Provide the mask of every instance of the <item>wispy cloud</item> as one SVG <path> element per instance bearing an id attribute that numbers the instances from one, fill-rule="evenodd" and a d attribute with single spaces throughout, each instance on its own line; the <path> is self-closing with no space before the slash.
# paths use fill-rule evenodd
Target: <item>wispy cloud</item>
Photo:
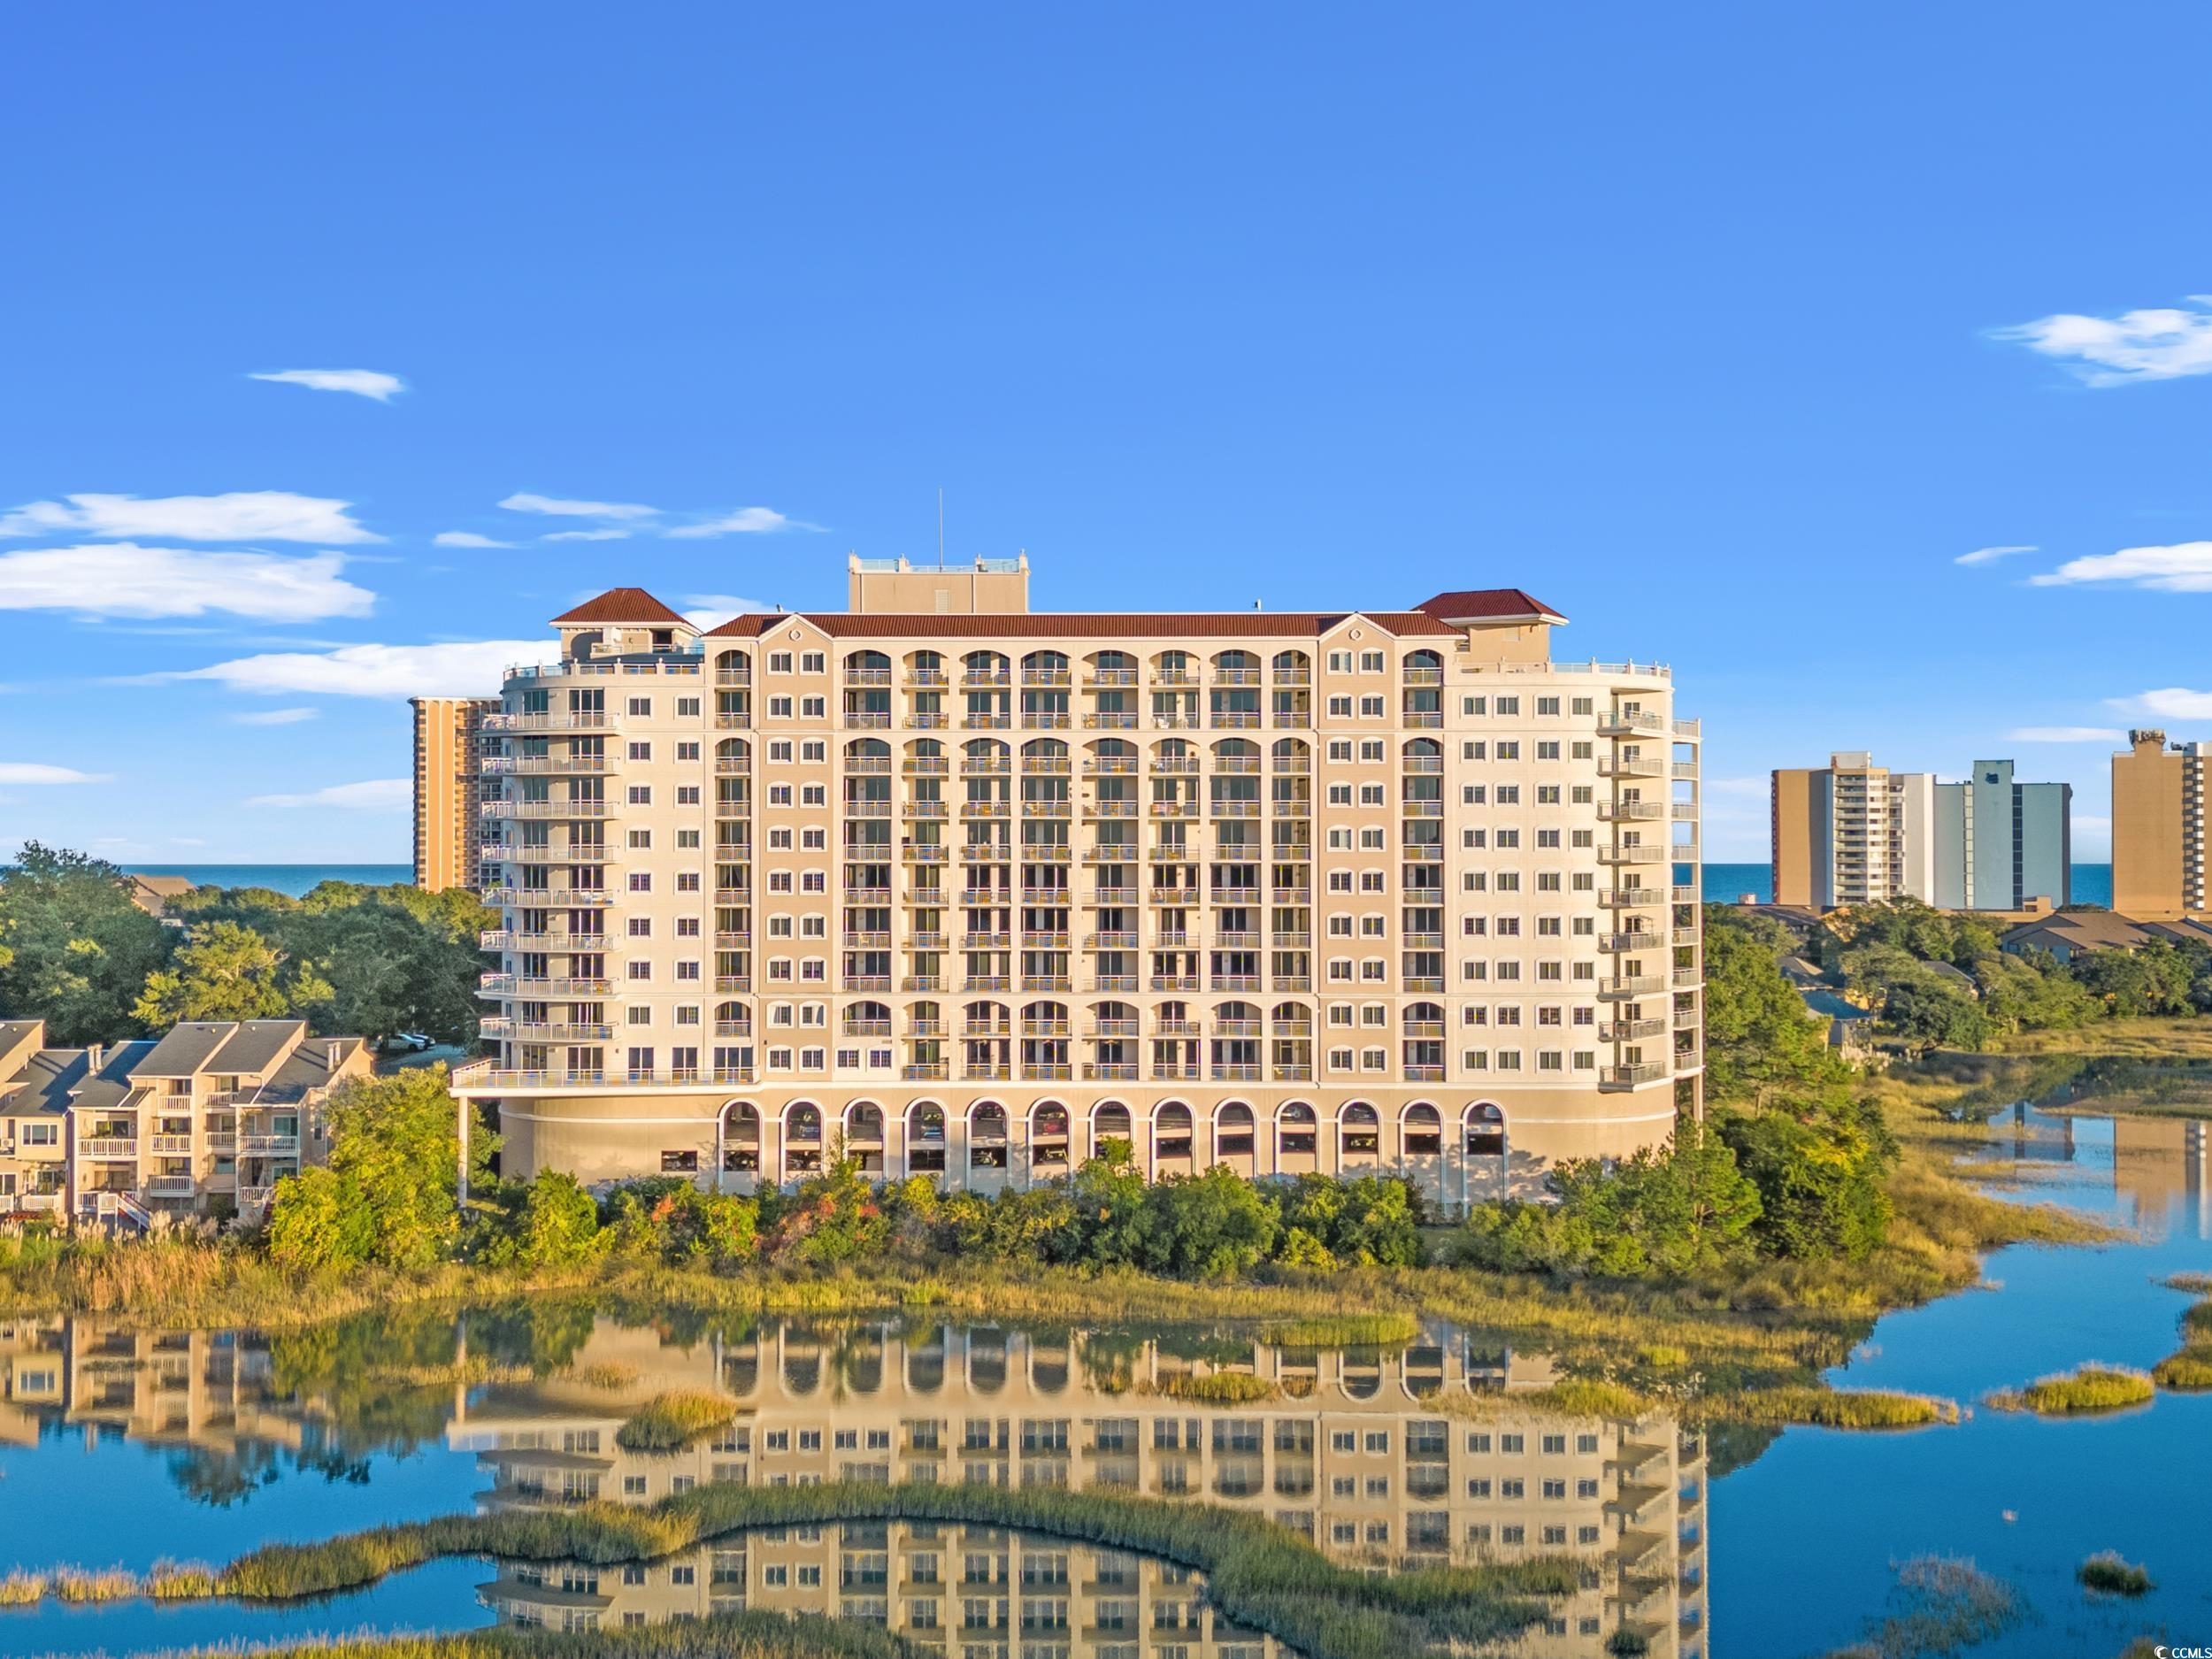
<path id="1" fill-rule="evenodd" d="M 515 542 L 499 540 L 472 532 L 463 531 L 446 531 L 434 535 L 432 544 L 438 547 L 465 549 L 505 549 L 518 546 Z"/>
<path id="2" fill-rule="evenodd" d="M 626 520 L 640 519 L 657 516 L 660 510 L 649 505 L 551 497 L 529 492 L 518 492 L 496 503 L 500 507 L 510 511 L 554 516 Z"/>
<path id="3" fill-rule="evenodd" d="M 2129 548 L 2107 555 L 2088 556 L 2068 561 L 2055 570 L 2030 577 L 2031 585 L 2044 587 L 2115 582 L 2139 588 L 2171 592 L 2212 592 L 2212 541 L 2195 541 L 2170 545 Z"/>
<path id="4" fill-rule="evenodd" d="M 2019 726 L 2006 733 L 2006 741 L 2031 743 L 2120 743 L 2125 741 L 2124 730 L 2117 728 L 2085 726 Z"/>
<path id="5" fill-rule="evenodd" d="M 2110 705 L 2116 710 L 2136 716 L 2154 718 L 2183 720 L 2212 719 L 2212 692 L 2176 687 L 2145 691 L 2131 697 L 2109 699 Z"/>
<path id="6" fill-rule="evenodd" d="M 32 763 L 0 762 L 0 784 L 41 786 L 85 784 L 109 780 L 109 775 L 90 773 L 64 766 Z"/>
<path id="7" fill-rule="evenodd" d="M 245 805 L 278 808 L 327 807 L 361 810 L 388 811 L 406 809 L 411 803 L 411 780 L 403 778 L 369 780 L 331 786 L 307 793 L 266 795 L 248 798 Z"/>
<path id="8" fill-rule="evenodd" d="M 319 717 L 319 710 L 311 707 L 289 707 L 268 710 L 235 713 L 230 717 L 233 723 L 257 726 L 277 726 L 311 721 Z"/>
<path id="9" fill-rule="evenodd" d="M 276 490 L 150 498 L 113 494 L 73 494 L 60 501 L 34 501 L 0 515 L 0 536 L 85 534 L 98 538 L 160 538 L 204 541 L 297 541 L 328 546 L 375 542 L 384 540 L 351 518 L 348 502 Z"/>
<path id="10" fill-rule="evenodd" d="M 2018 344 L 2060 362 L 2089 386 L 2106 387 L 2212 373 L 2212 296 L 2190 296 L 2191 310 L 2161 308 L 2131 311 L 2112 318 L 2062 313 L 1991 332 L 1993 339 Z"/>
<path id="11" fill-rule="evenodd" d="M 296 385 L 317 390 L 353 394 L 382 403 L 407 388 L 403 380 L 393 374 L 358 369 L 332 370 L 296 369 L 249 374 L 248 378 L 257 380 Z"/>
<path id="12" fill-rule="evenodd" d="M 357 644 L 319 653 L 279 652 L 245 657 L 160 678 L 214 680 L 233 689 L 264 694 L 325 695 L 395 699 L 416 695 L 484 695 L 497 688 L 506 664 L 538 660 L 547 648 L 539 641 L 495 640 L 415 645 Z"/>
<path id="13" fill-rule="evenodd" d="M 2035 545 L 2000 545 L 1978 549 L 1957 557 L 1953 562 L 1961 565 L 1978 565 L 1992 563 L 2016 555 L 2039 551 Z"/>
<path id="14" fill-rule="evenodd" d="M 705 630 L 741 615 L 763 613 L 772 608 L 761 601 L 728 595 L 698 594 L 682 596 L 683 616 L 695 626 Z"/>
<path id="15" fill-rule="evenodd" d="M 553 533 L 543 535 L 541 540 L 546 541 L 598 541 L 629 539 L 634 533 L 629 528 L 610 526 L 587 530 L 576 530 Z"/>
<path id="16" fill-rule="evenodd" d="M 781 513 L 764 507 L 749 507 L 709 520 L 669 527 L 664 534 L 672 538 L 713 538 L 731 534 L 769 534 L 790 530 L 820 531 L 821 526 L 793 519 Z"/>
<path id="17" fill-rule="evenodd" d="M 342 579 L 342 557 L 333 552 L 296 557 L 254 552 L 165 549 L 120 542 L 20 551 L 0 556 L 0 611 L 51 610 L 86 617 L 143 618 L 203 616 L 215 611 L 272 621 L 293 622 L 368 614 L 375 603 L 373 593 Z"/>

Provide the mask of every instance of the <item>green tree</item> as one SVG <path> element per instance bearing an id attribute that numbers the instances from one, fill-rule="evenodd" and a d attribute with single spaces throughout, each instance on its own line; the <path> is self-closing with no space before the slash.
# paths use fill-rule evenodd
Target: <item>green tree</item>
<path id="1" fill-rule="evenodd" d="M 1776 1109 L 1753 1113 L 1725 1111 L 1716 1114 L 1712 1128 L 1734 1154 L 1737 1164 L 1757 1188 L 1761 1209 L 1753 1232 L 1764 1253 L 1786 1258 L 1862 1260 L 1883 1241 L 1892 1211 L 1884 1180 L 1895 1161 L 1895 1146 L 1871 1102 L 1797 1102 L 1794 1110 Z"/>
<path id="2" fill-rule="evenodd" d="M 1061 1253 L 1055 1259 L 1104 1267 L 1133 1266 L 1142 1262 L 1146 1182 L 1135 1165 L 1133 1142 L 1122 1137 L 1106 1137 L 1100 1141 L 1096 1154 L 1079 1165 L 1071 1179 L 1069 1192 L 1073 1224 L 1057 1236 Z"/>
<path id="3" fill-rule="evenodd" d="M 483 1259 L 495 1263 L 504 1262 L 528 1268 L 564 1266 L 584 1263 L 603 1253 L 610 1241 L 601 1229 L 596 1202 L 566 1171 L 542 1171 L 525 1187 L 509 1225 L 484 1253 Z"/>
<path id="4" fill-rule="evenodd" d="M 1713 1101 L 1760 1100 L 1776 1093 L 1844 1083 L 1850 1075 L 1848 1065 L 1827 1047 L 1824 1023 L 1809 1017 L 1801 997 L 1780 972 L 1779 958 L 1786 953 L 1790 937 L 1778 925 L 1722 904 L 1705 907 L 1705 1027 L 1708 1098 Z"/>
<path id="5" fill-rule="evenodd" d="M 118 867 L 101 859 L 27 841 L 12 866 L 0 869 L 0 1018 L 44 1019 L 50 1042 L 65 1046 L 111 1041 L 145 1031 L 134 1009 L 150 975 L 165 964 L 175 933 L 134 903 L 127 879 Z"/>
<path id="6" fill-rule="evenodd" d="M 309 1171 L 279 1183 L 267 1240 L 273 1255 L 296 1266 L 344 1261 L 345 1242 L 365 1220 L 368 1241 L 362 1259 L 400 1269 L 419 1269 L 451 1254 L 459 1234 L 456 1187 L 458 1146 L 457 1104 L 449 1091 L 445 1067 L 413 1068 L 380 1078 L 349 1079 L 334 1091 L 329 1105 L 331 1147 L 328 1171 Z M 490 1150 L 489 1137 L 472 1136 L 472 1153 L 480 1164 Z M 333 1210 L 345 1222 L 333 1237 Z"/>
<path id="7" fill-rule="evenodd" d="M 233 921 L 212 921 L 191 926 L 170 965 L 150 975 L 133 1013 L 143 1025 L 157 1030 L 187 1020 L 241 1020 L 280 1018 L 330 1000 L 330 987 L 314 975 L 288 966 L 284 953 L 257 933 Z"/>
<path id="8" fill-rule="evenodd" d="M 1220 1279 L 1244 1274 L 1263 1259 L 1274 1241 L 1279 1227 L 1278 1211 L 1253 1183 L 1218 1164 L 1202 1174 L 1169 1178 L 1147 1187 L 1141 1209 L 1141 1263 L 1155 1271 L 1182 1278 Z"/>

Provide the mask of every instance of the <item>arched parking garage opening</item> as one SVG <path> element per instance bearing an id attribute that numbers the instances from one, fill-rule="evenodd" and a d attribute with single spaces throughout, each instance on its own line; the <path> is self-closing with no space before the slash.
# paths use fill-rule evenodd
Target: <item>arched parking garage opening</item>
<path id="1" fill-rule="evenodd" d="M 1063 1174 L 1069 1169 L 1071 1148 L 1071 1119 L 1065 1106 L 1050 1101 L 1036 1103 L 1030 1113 L 1030 1160 L 1033 1170 L 1048 1174 Z"/>
<path id="2" fill-rule="evenodd" d="M 984 1101 L 972 1105 L 969 1114 L 969 1165 L 972 1171 L 1004 1171 L 1008 1166 L 1010 1141 L 1007 1115 L 1003 1107 L 995 1102 Z"/>
<path id="3" fill-rule="evenodd" d="M 1248 1177 L 1256 1174 L 1255 1118 L 1251 1107 L 1240 1102 L 1230 1102 L 1218 1106 L 1214 1115 L 1214 1162 L 1226 1164 Z"/>
<path id="4" fill-rule="evenodd" d="M 1426 1102 L 1415 1102 L 1406 1109 L 1402 1120 L 1403 1150 L 1408 1156 L 1440 1155 L 1444 1148 L 1440 1114 L 1434 1106 Z"/>
<path id="5" fill-rule="evenodd" d="M 1188 1107 L 1179 1102 L 1167 1102 L 1156 1108 L 1152 1120 L 1154 1178 L 1163 1173 L 1189 1173 L 1194 1152 L 1193 1117 Z"/>
<path id="6" fill-rule="evenodd" d="M 800 1102 L 787 1107 L 784 1115 L 784 1164 L 786 1174 L 818 1172 L 822 1165 L 824 1138 L 822 1114 L 812 1102 Z"/>
<path id="7" fill-rule="evenodd" d="M 916 1102 L 907 1111 L 907 1166 L 910 1173 L 941 1175 L 945 1171 L 947 1139 L 945 1113 L 941 1106 L 932 1102 Z"/>
<path id="8" fill-rule="evenodd" d="M 718 1177 L 727 1174 L 742 1177 L 741 1187 L 757 1179 L 760 1168 L 761 1118 L 757 1108 L 749 1102 L 739 1100 L 726 1102 L 718 1117 L 717 1136 L 719 1146 Z"/>
<path id="9" fill-rule="evenodd" d="M 1371 1163 L 1380 1156 L 1380 1130 L 1379 1115 L 1373 1107 L 1361 1101 L 1347 1103 L 1340 1115 L 1339 1123 L 1340 1155 L 1345 1164 L 1353 1162 Z"/>
<path id="10" fill-rule="evenodd" d="M 850 1104 L 842 1115 L 846 1155 L 855 1160 L 864 1173 L 879 1177 L 884 1170 L 885 1118 L 881 1109 L 872 1102 L 859 1102 Z"/>
<path id="11" fill-rule="evenodd" d="M 1133 1143 L 1134 1139 L 1133 1120 L 1128 1108 L 1118 1102 L 1102 1102 L 1094 1109 L 1090 1118 L 1090 1156 L 1099 1156 L 1107 1139 L 1118 1139 Z"/>
<path id="12" fill-rule="evenodd" d="M 1276 1115 L 1276 1148 L 1278 1170 L 1288 1172 L 1302 1172 L 1317 1168 L 1318 1138 L 1317 1118 L 1313 1106 L 1302 1102 L 1290 1102 L 1280 1107 Z"/>

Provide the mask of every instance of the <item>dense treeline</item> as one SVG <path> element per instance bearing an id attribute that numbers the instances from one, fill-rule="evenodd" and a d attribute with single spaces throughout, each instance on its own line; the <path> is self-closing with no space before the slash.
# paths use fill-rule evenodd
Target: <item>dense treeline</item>
<path id="1" fill-rule="evenodd" d="M 1803 949 L 1856 1002 L 1878 1014 L 1878 1029 L 1909 1044 L 1977 1050 L 1994 1037 L 2024 1031 L 2077 1029 L 2109 1018 L 2195 1016 L 2212 1010 L 2212 944 L 2154 941 L 2132 950 L 2112 949 L 2082 953 L 2065 964 L 2046 950 L 2002 952 L 1998 931 L 1985 919 L 1969 913 L 1939 911 L 1916 900 L 1905 899 L 1832 912 L 1810 931 Z M 1786 931 L 1770 922 L 1759 925 L 1786 940 Z"/>
<path id="2" fill-rule="evenodd" d="M 481 1165 L 494 1138 L 472 1135 L 478 1199 L 464 1220 L 454 1206 L 458 1130 L 441 1067 L 343 1085 L 332 1097 L 332 1160 L 280 1185 L 265 1239 L 273 1256 L 288 1265 L 420 1267 L 454 1256 L 499 1267 L 553 1268 L 604 1260 L 733 1271 L 756 1266 L 823 1271 L 960 1260 L 1133 1270 L 1186 1279 L 1235 1278 L 1270 1262 L 1289 1266 L 1417 1265 L 1425 1259 L 1419 1196 L 1405 1181 L 1382 1177 L 1249 1180 L 1224 1168 L 1148 1184 L 1126 1141 L 1111 1140 L 1063 1181 L 991 1196 L 941 1192 L 926 1178 L 871 1184 L 853 1160 L 833 1155 L 824 1171 L 788 1188 L 744 1196 L 702 1192 L 686 1177 L 651 1177 L 614 1186 L 597 1197 L 560 1171 L 499 1183 Z"/>
<path id="3" fill-rule="evenodd" d="M 1478 1205 L 1464 1228 L 1459 1253 L 1471 1265 L 1564 1274 L 1682 1279 L 1760 1260 L 1865 1259 L 1886 1240 L 1892 1206 L 1885 1187 L 1899 1152 L 1877 1105 L 1855 1094 L 1854 1069 L 1831 1048 L 1778 965 L 1793 941 L 1779 926 L 1722 907 L 1709 907 L 1705 919 L 1707 1122 L 1683 1119 L 1668 1145 L 1617 1164 L 1571 1161 L 1550 1172 L 1547 1202 Z"/>
<path id="4" fill-rule="evenodd" d="M 326 882 L 297 899 L 268 889 L 197 887 L 171 902 L 172 926 L 138 908 L 125 872 L 106 861 L 31 842 L 0 876 L 0 1018 L 44 1018 L 50 1041 L 68 1047 L 157 1033 L 181 1020 L 300 1018 L 318 1032 L 379 1037 L 405 1029 L 459 1044 L 475 1040 L 477 978 L 488 964 L 478 949 L 478 933 L 496 920 L 470 893 Z"/>

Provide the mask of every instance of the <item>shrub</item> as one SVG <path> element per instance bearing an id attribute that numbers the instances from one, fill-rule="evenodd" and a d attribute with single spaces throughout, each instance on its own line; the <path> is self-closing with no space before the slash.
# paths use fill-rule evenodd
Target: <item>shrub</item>
<path id="1" fill-rule="evenodd" d="M 2087 1558 L 2078 1567 L 2078 1579 L 2085 1588 L 2095 1593 L 2135 1597 L 2147 1594 L 2154 1585 L 2145 1567 L 2126 1562 L 2117 1552 L 2108 1551 Z"/>

